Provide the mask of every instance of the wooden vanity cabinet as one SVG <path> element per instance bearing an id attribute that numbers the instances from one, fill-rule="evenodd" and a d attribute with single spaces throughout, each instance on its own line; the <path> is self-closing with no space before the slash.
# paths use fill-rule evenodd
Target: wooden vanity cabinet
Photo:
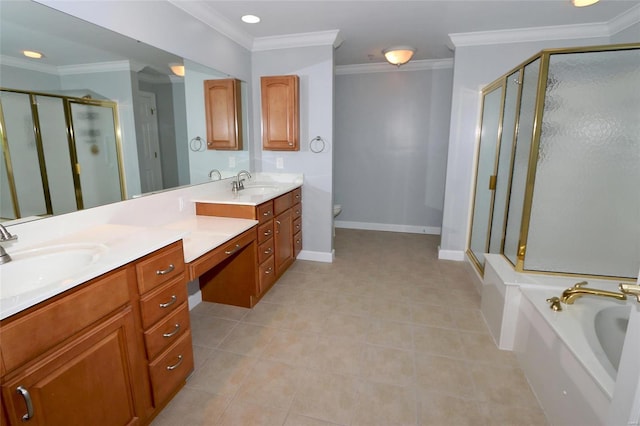
<path id="1" fill-rule="evenodd" d="M 67 291 L 0 322 L 1 387 L 3 411 L 2 416 L 11 425 L 22 425 L 25 421 L 38 425 L 130 425 L 147 424 L 180 388 L 193 368 L 193 359 L 189 321 L 182 241 L 167 247 Z"/>
<path id="2" fill-rule="evenodd" d="M 256 240 L 257 240 L 257 254 L 255 268 L 257 272 L 257 284 L 251 306 L 255 305 L 294 261 L 302 246 L 301 219 L 302 212 L 301 203 L 301 187 L 257 206 L 226 204 L 202 203 L 196 203 L 196 214 L 201 215 L 232 217 L 258 220 Z M 298 238 L 298 246 L 295 239 Z M 295 228 L 296 223 L 299 227 Z"/>
<path id="3" fill-rule="evenodd" d="M 129 279 L 135 279 L 134 268 L 129 266 L 114 271 L 2 321 L 0 330 L 1 348 L 5 374 L 2 378 L 2 398 L 9 424 L 20 425 L 28 420 L 30 424 L 43 425 L 140 425 L 147 415 L 148 381 L 144 363 L 144 350 L 137 337 L 135 317 L 130 298 Z M 32 409 L 28 410 L 27 401 L 31 403 Z"/>
<path id="4" fill-rule="evenodd" d="M 299 77 L 295 75 L 286 75 L 284 76 L 269 76 L 261 77 L 261 99 L 262 121 L 262 138 L 264 150 L 276 150 L 299 151 Z"/>
<path id="5" fill-rule="evenodd" d="M 204 80 L 205 105 L 205 109 L 207 136 L 207 148 L 219 150 L 242 150 L 243 143 L 241 101 L 241 80 L 233 79 Z"/>

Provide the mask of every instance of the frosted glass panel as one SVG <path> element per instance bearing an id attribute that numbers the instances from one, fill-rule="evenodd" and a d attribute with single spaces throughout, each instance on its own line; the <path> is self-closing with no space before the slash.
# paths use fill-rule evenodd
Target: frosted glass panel
<path id="1" fill-rule="evenodd" d="M 515 132 L 517 105 L 517 100 L 519 89 L 517 81 L 520 72 L 516 72 L 507 77 L 505 99 L 503 115 L 501 138 L 499 146 L 499 155 L 496 188 L 494 194 L 494 200 L 489 251 L 491 253 L 502 253 L 502 244 L 505 227 L 506 212 L 512 162 L 512 157 Z"/>
<path id="2" fill-rule="evenodd" d="M 30 99 L 28 95 L 3 91 L 1 95 L 2 109 L 4 117 L 6 136 L 8 140 L 8 149 L 14 175 L 20 215 L 23 217 L 35 215 L 42 215 L 47 213 L 36 142 L 34 131 L 34 124 L 31 110 Z M 2 188 L 8 187 L 7 175 L 3 174 L 1 178 L 3 179 Z M 3 206 L 2 211 L 8 210 Z M 6 197 L 2 197 L 3 204 Z"/>
<path id="3" fill-rule="evenodd" d="M 480 264 L 484 265 L 484 255 L 488 250 L 489 226 L 490 222 L 493 194 L 489 187 L 490 176 L 494 174 L 496 159 L 496 154 L 499 132 L 501 105 L 503 87 L 502 86 L 484 95 L 483 109 L 477 171 L 470 249 Z"/>
<path id="4" fill-rule="evenodd" d="M 37 102 L 42 142 L 49 188 L 51 198 L 53 214 L 61 214 L 76 211 L 77 207 L 72 172 L 72 165 L 69 148 L 63 102 L 61 98 L 42 96 L 36 96 Z"/>
<path id="5" fill-rule="evenodd" d="M 107 107 L 71 103 L 72 118 L 75 135 L 75 142 L 77 158 L 81 168 L 80 179 L 84 209 L 122 200 L 114 121 L 114 109 Z"/>
<path id="6" fill-rule="evenodd" d="M 540 61 L 539 59 L 525 66 L 522 87 L 522 91 L 518 124 L 514 162 L 514 169 L 511 184 L 511 192 L 509 198 L 509 205 L 505 238 L 504 255 L 514 264 L 516 263 L 522 216 L 529 157 L 533 133 L 533 128 L 535 113 L 536 94 Z"/>
<path id="7" fill-rule="evenodd" d="M 613 276 L 637 277 L 640 260 L 640 50 L 562 54 L 551 55 L 529 233 L 525 263 L 525 269 Z"/>

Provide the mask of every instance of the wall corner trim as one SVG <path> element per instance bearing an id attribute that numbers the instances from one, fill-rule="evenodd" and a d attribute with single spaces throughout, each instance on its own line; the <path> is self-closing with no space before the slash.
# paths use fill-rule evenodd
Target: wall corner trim
<path id="1" fill-rule="evenodd" d="M 412 61 L 400 67 L 399 68 L 386 62 L 382 63 L 372 63 L 349 65 L 335 66 L 335 75 L 359 74 L 389 72 L 397 72 L 418 71 L 427 70 L 446 69 L 453 68 L 453 58 L 445 58 L 447 59 L 427 60 L 418 60 Z"/>
<path id="2" fill-rule="evenodd" d="M 464 251 L 456 250 L 445 250 L 439 247 L 438 248 L 438 259 L 441 260 L 465 261 L 465 253 Z"/>

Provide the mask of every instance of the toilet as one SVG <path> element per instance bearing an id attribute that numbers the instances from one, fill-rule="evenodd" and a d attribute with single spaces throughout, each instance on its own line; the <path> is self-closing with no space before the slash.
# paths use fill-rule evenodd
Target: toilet
<path id="1" fill-rule="evenodd" d="M 339 204 L 335 204 L 333 207 L 333 214 L 334 218 L 333 227 L 333 235 L 335 238 L 335 218 L 340 214 L 342 210 L 342 206 Z"/>

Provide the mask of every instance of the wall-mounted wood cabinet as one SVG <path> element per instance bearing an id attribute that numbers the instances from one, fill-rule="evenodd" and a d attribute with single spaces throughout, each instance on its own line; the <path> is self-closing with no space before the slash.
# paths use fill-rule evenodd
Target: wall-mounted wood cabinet
<path id="1" fill-rule="evenodd" d="M 219 79 L 215 80 L 205 80 L 204 84 L 205 102 L 206 125 L 207 129 L 207 148 L 219 150 L 242 150 L 243 143 L 241 101 L 241 84 L 240 80 L 234 79 Z"/>
<path id="2" fill-rule="evenodd" d="M 275 76 L 261 77 L 262 138 L 264 150 L 282 150 L 295 151 L 299 150 L 299 77 L 295 75 L 288 75 L 284 76 Z"/>

